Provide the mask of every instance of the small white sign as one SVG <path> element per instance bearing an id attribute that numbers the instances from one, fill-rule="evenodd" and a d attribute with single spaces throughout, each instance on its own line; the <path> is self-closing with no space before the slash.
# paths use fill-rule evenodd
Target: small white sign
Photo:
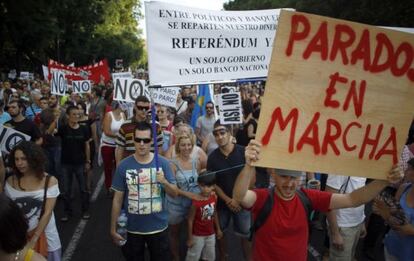
<path id="1" fill-rule="evenodd" d="M 1 151 L 7 154 L 9 154 L 12 149 L 23 140 L 30 141 L 31 137 L 25 134 L 15 130 L 11 128 L 3 127 L 5 126 L 0 126 L 0 145 Z"/>
<path id="2" fill-rule="evenodd" d="M 139 96 L 143 95 L 148 97 L 150 99 L 150 95 L 148 90 L 146 86 L 145 87 L 145 82 L 144 80 L 128 78 L 117 78 L 115 82 L 114 83 L 114 90 L 113 99 L 119 101 L 131 102 L 135 102 L 135 99 Z"/>
<path id="3" fill-rule="evenodd" d="M 21 72 L 20 73 L 20 77 L 18 78 L 25 80 L 29 80 L 30 78 L 30 73 L 28 72 L 23 71 Z"/>
<path id="4" fill-rule="evenodd" d="M 63 71 L 57 70 L 52 70 L 51 89 L 51 94 L 59 95 L 60 96 L 64 96 L 66 92 L 66 84 L 65 73 L 64 75 Z"/>
<path id="5" fill-rule="evenodd" d="M 11 79 L 15 79 L 17 75 L 17 73 L 15 69 L 12 70 L 11 69 L 8 75 L 8 78 Z"/>
<path id="6" fill-rule="evenodd" d="M 90 93 L 91 91 L 92 85 L 91 81 L 87 80 L 82 80 L 84 81 L 72 81 L 72 89 L 74 93 Z"/>
<path id="7" fill-rule="evenodd" d="M 233 92 L 229 93 L 221 94 L 218 97 L 218 101 L 220 117 L 220 123 L 225 125 L 228 124 L 238 124 L 242 123 L 242 113 L 241 100 L 241 96 L 239 92 Z"/>
<path id="8" fill-rule="evenodd" d="M 121 72 L 119 73 L 112 73 L 113 84 L 114 83 L 115 85 L 116 79 L 121 78 L 133 78 L 133 76 L 131 72 Z"/>
<path id="9" fill-rule="evenodd" d="M 164 88 L 150 88 L 151 97 L 154 103 L 156 103 L 170 107 L 176 107 L 177 97 L 180 90 L 180 88 L 178 87 L 166 87 Z"/>

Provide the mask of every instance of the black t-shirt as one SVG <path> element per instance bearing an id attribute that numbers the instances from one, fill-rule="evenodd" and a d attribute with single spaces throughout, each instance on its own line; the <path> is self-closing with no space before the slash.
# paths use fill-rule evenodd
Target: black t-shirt
<path id="1" fill-rule="evenodd" d="M 93 136 L 92 135 L 92 124 L 96 121 L 91 119 L 87 119 L 85 120 L 77 122 L 79 123 L 79 125 L 86 127 L 88 131 L 89 137 Z"/>
<path id="2" fill-rule="evenodd" d="M 236 137 L 237 141 L 237 144 L 244 146 L 247 146 L 250 141 L 253 138 L 249 138 L 248 135 L 248 127 L 251 125 L 253 125 L 254 130 L 253 131 L 255 134 L 257 129 L 257 124 L 256 120 L 252 119 L 250 119 L 243 127 L 243 129 L 239 130 Z"/>
<path id="3" fill-rule="evenodd" d="M 87 127 L 81 125 L 76 129 L 71 128 L 69 125 L 64 125 L 59 128 L 57 135 L 61 137 L 62 151 L 61 156 L 61 160 L 62 164 L 69 164 L 73 165 L 78 164 L 84 164 L 86 159 L 85 156 L 85 144 L 90 138 L 89 132 Z"/>
<path id="4" fill-rule="evenodd" d="M 12 120 L 8 121 L 3 125 L 5 126 L 16 130 L 30 136 L 32 141 L 34 142 L 40 138 L 41 138 L 41 134 L 39 129 L 38 128 L 35 124 L 35 123 L 30 120 L 26 118 L 22 121 L 18 122 L 16 122 Z"/>
<path id="5" fill-rule="evenodd" d="M 242 166 L 224 171 L 216 174 L 216 185 L 220 187 L 227 196 L 232 197 L 233 189 L 236 179 L 243 168 L 245 163 L 245 155 L 244 157 L 245 148 L 242 146 L 236 144 L 233 150 L 227 157 L 221 152 L 219 148 L 215 149 L 208 157 L 207 166 L 207 170 L 212 171 L 217 171 L 233 167 L 239 165 L 244 164 Z M 220 198 L 218 201 L 218 208 L 226 207 L 226 205 Z"/>

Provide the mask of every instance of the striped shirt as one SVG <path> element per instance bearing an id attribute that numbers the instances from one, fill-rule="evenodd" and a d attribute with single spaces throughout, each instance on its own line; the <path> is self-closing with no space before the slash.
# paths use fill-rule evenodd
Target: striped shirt
<path id="1" fill-rule="evenodd" d="M 128 157 L 128 156 L 133 154 L 135 152 L 134 139 L 134 132 L 137 121 L 133 118 L 125 121 L 121 126 L 117 134 L 116 141 L 116 145 L 124 148 L 123 157 L 124 158 Z M 157 143 L 158 147 L 162 146 L 163 142 L 163 136 L 161 128 L 159 123 L 156 120 L 157 138 Z M 152 142 L 151 147 L 151 152 L 155 151 L 154 150 L 154 145 Z"/>

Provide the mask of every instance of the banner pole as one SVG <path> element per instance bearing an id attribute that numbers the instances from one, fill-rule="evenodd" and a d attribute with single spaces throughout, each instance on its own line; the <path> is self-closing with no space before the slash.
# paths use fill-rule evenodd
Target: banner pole
<path id="1" fill-rule="evenodd" d="M 156 171 L 160 170 L 159 169 L 158 150 L 157 138 L 156 123 L 156 119 L 155 104 L 152 98 L 151 100 L 151 121 L 153 137 L 154 151 L 154 156 L 156 168 Z"/>

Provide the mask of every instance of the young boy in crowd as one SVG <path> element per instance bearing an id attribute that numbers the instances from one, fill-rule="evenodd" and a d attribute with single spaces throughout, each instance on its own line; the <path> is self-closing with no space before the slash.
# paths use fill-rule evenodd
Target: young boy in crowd
<path id="1" fill-rule="evenodd" d="M 199 198 L 192 200 L 192 205 L 189 212 L 188 221 L 188 236 L 187 243 L 188 249 L 186 259 L 186 261 L 196 261 L 200 260 L 201 253 L 203 253 L 202 260 L 215 260 L 215 239 L 216 235 L 219 240 L 223 235 L 223 234 L 220 228 L 216 207 L 217 201 L 217 197 L 215 193 L 213 193 L 215 182 L 215 177 L 214 173 L 208 172 L 199 173 L 199 176 L 197 180 L 200 190 Z M 215 235 L 215 231 L 214 226 L 217 230 Z"/>

